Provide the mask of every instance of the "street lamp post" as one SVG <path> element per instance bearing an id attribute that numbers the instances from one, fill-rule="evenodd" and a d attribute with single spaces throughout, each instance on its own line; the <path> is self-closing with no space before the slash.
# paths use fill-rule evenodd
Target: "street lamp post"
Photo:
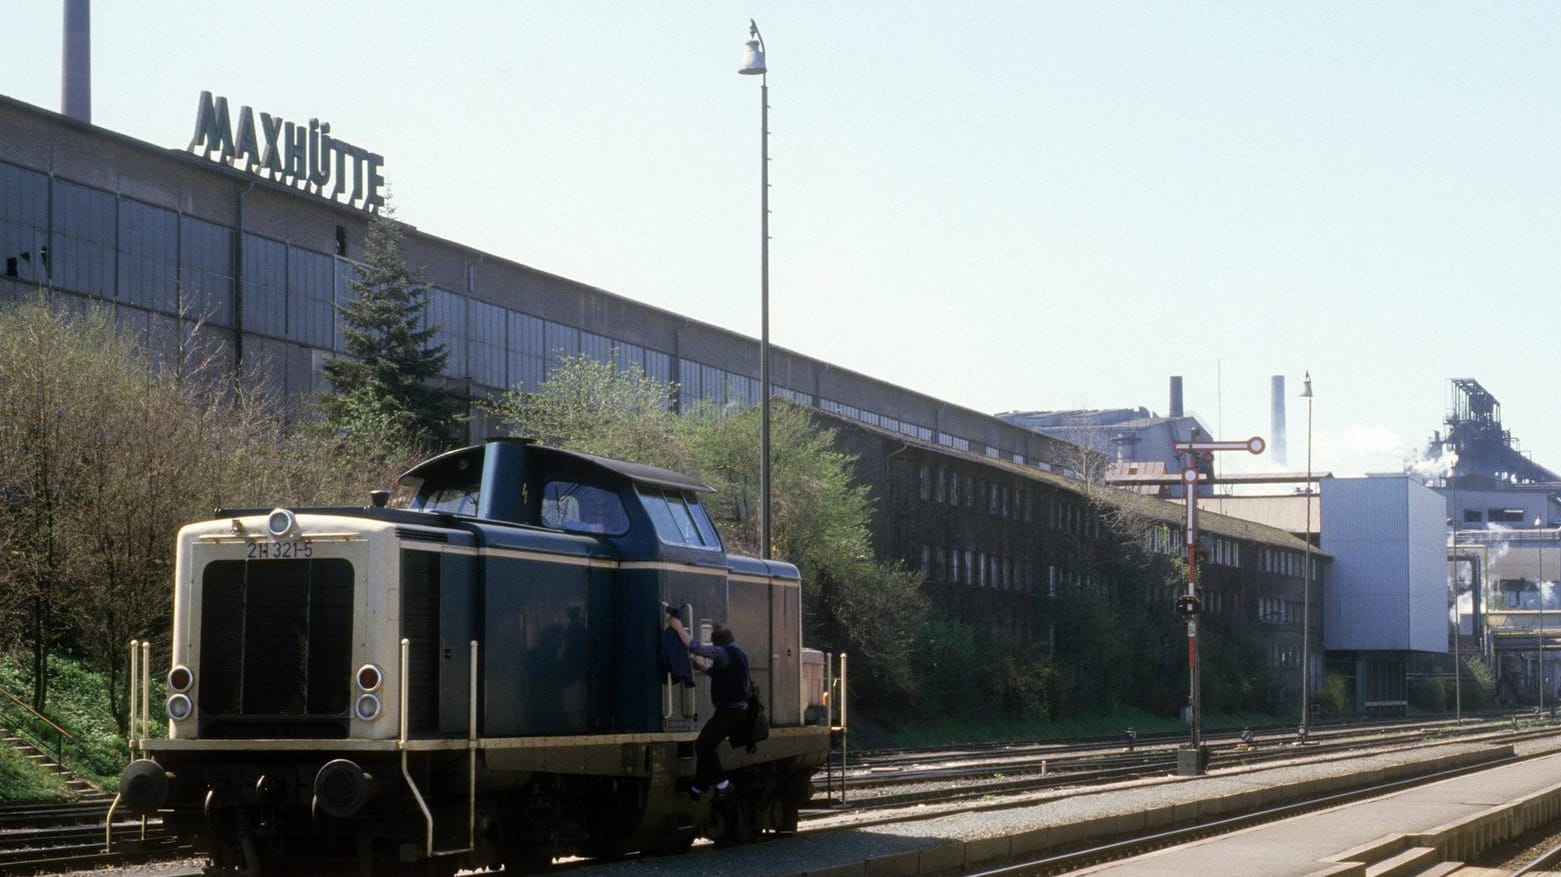
<path id="1" fill-rule="evenodd" d="M 1546 685 L 1544 660 L 1545 642 L 1545 586 L 1543 541 L 1541 541 L 1538 550 L 1538 572 L 1536 576 L 1536 586 L 1539 610 L 1539 626 L 1537 640 L 1538 668 L 1538 709 L 1541 714 L 1544 710 L 1545 692 Z M 1535 523 L 1536 529 L 1543 526 L 1543 518 L 1536 518 Z"/>
<path id="2" fill-rule="evenodd" d="M 1306 527 L 1305 552 L 1303 574 L 1303 625 L 1300 739 L 1304 742 L 1309 726 L 1310 670 L 1309 661 L 1310 595 L 1312 572 L 1311 547 L 1312 543 L 1312 406 L 1313 395 L 1309 371 L 1306 370 L 1301 397 L 1307 400 L 1307 472 L 1305 485 Z"/>
<path id="3" fill-rule="evenodd" d="M 771 556 L 770 416 L 769 288 L 768 221 L 768 122 L 767 72 L 764 43 L 754 20 L 750 18 L 750 38 L 738 73 L 761 76 L 761 327 L 760 350 L 760 395 L 761 415 L 759 501 L 760 557 L 767 561 Z"/>

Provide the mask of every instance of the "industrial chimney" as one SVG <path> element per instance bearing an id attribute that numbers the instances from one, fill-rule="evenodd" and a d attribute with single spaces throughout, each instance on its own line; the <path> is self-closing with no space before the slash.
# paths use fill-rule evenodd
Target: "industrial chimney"
<path id="1" fill-rule="evenodd" d="M 1269 448 L 1273 458 L 1278 465 L 1283 466 L 1287 463 L 1286 441 L 1285 379 L 1283 375 L 1272 375 L 1271 380 L 1271 431 Z"/>
<path id="2" fill-rule="evenodd" d="M 1168 416 L 1172 418 L 1178 418 L 1183 416 L 1183 389 L 1181 376 L 1171 376 L 1170 381 L 1170 410 Z"/>
<path id="3" fill-rule="evenodd" d="M 64 0 L 64 28 L 62 78 L 62 111 L 64 115 L 86 124 L 91 124 L 90 37 L 90 0 Z"/>

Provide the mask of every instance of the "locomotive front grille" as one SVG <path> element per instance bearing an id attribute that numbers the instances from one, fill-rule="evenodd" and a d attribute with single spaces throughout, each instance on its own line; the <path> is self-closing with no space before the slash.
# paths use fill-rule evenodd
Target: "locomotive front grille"
<path id="1" fill-rule="evenodd" d="M 341 558 L 214 561 L 205 567 L 202 583 L 200 671 L 198 675 L 200 736 L 210 738 L 264 737 L 273 738 L 345 738 L 348 734 L 352 676 L 353 570 L 350 562 Z"/>

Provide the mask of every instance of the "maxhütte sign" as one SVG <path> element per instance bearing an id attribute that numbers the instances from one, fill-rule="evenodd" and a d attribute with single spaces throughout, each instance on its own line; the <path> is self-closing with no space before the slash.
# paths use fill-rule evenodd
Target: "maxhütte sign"
<path id="1" fill-rule="evenodd" d="M 383 157 L 331 136 L 331 125 L 312 118 L 305 126 L 260 112 L 258 128 L 251 106 L 240 107 L 236 129 L 232 123 L 226 97 L 214 97 L 210 91 L 201 92 L 194 134 L 188 148 L 204 157 L 213 157 L 235 167 L 339 202 L 347 194 L 346 204 L 375 213 L 384 204 Z"/>

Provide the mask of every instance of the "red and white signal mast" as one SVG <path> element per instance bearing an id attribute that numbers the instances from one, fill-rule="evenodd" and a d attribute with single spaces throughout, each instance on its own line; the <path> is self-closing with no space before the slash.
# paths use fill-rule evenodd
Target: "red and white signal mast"
<path id="1" fill-rule="evenodd" d="M 1208 754 L 1202 743 L 1199 670 L 1197 643 L 1200 602 L 1197 585 L 1198 558 L 1197 495 L 1200 479 L 1206 475 L 1212 482 L 1212 461 L 1214 452 L 1243 451 L 1256 455 L 1262 453 L 1266 446 L 1263 438 L 1255 436 L 1243 441 L 1222 441 L 1197 439 L 1173 442 L 1173 449 L 1179 454 L 1185 454 L 1187 462 L 1182 474 L 1186 504 L 1187 591 L 1177 602 L 1177 612 L 1187 621 L 1190 690 L 1191 734 L 1189 746 L 1178 752 L 1178 773 L 1185 775 L 1201 775 L 1207 770 Z"/>

